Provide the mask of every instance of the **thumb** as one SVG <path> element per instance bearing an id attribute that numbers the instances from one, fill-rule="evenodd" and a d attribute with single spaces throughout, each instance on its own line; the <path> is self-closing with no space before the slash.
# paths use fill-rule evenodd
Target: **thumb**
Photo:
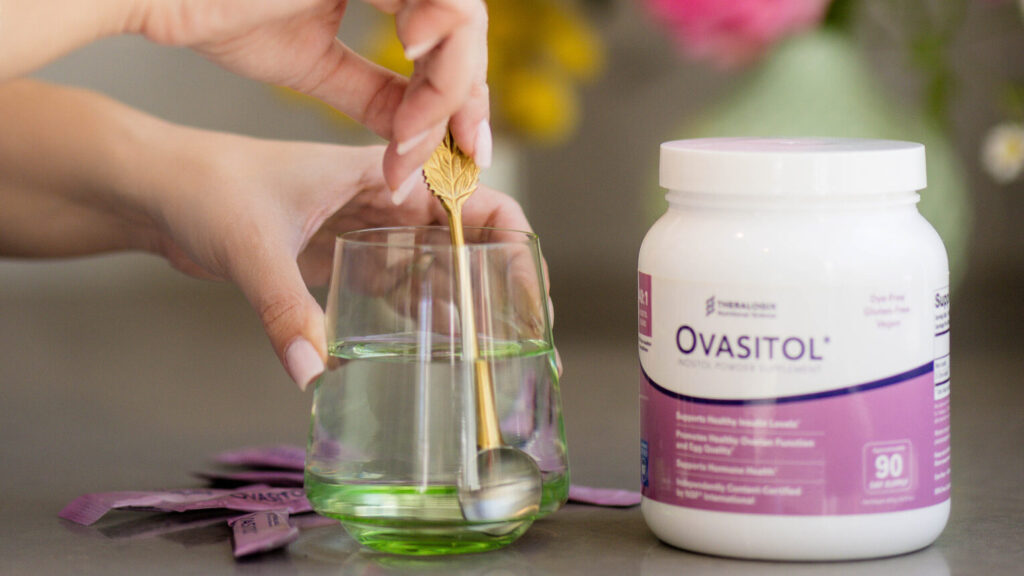
<path id="1" fill-rule="evenodd" d="M 284 254 L 273 253 L 234 272 L 233 277 L 259 315 L 273 347 L 286 370 L 302 391 L 325 370 L 326 349 L 323 311 L 306 287 L 294 257 Z"/>

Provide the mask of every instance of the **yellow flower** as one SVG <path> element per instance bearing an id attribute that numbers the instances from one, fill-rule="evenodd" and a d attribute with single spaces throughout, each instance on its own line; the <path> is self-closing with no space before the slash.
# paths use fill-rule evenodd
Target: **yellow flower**
<path id="1" fill-rule="evenodd" d="M 552 144 L 564 141 L 577 127 L 580 115 L 576 83 L 595 78 L 603 68 L 603 50 L 599 37 L 583 18 L 562 0 L 488 0 L 489 21 L 488 38 L 488 78 L 492 100 L 492 122 L 497 130 L 527 137 L 541 143 Z M 372 36 L 367 50 L 371 60 L 398 73 L 408 76 L 412 72 L 413 64 L 405 59 L 402 46 L 395 33 L 392 19 L 382 19 Z"/>
<path id="2" fill-rule="evenodd" d="M 579 118 L 579 105 L 571 84 L 564 76 L 552 73 L 544 68 L 533 69 L 523 68 L 509 72 L 498 84 L 500 98 L 495 97 L 495 107 L 493 111 L 502 121 L 501 125 L 518 133 L 525 134 L 542 144 L 556 144 L 565 140 L 577 126 Z"/>
<path id="3" fill-rule="evenodd" d="M 580 105 L 575 82 L 596 78 L 603 67 L 603 50 L 598 36 L 582 17 L 565 2 L 557 0 L 489 0 L 489 81 L 493 101 L 492 116 L 497 129 L 528 137 L 539 143 L 554 144 L 564 141 L 576 130 L 580 116 Z"/>
<path id="4" fill-rule="evenodd" d="M 583 80 L 594 79 L 603 68 L 603 53 L 599 39 L 594 30 L 587 26 L 578 15 L 556 5 L 552 5 L 553 11 L 544 20 L 542 43 L 547 47 L 550 55 L 556 64 L 574 77 Z"/>

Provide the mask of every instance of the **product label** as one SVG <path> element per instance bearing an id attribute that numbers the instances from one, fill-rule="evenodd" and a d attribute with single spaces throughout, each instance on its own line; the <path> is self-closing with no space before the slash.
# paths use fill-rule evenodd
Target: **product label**
<path id="1" fill-rule="evenodd" d="M 949 498 L 949 453 L 948 292 L 913 285 L 842 287 L 812 292 L 798 287 L 759 288 L 707 286 L 641 275 L 640 286 L 646 286 L 648 336 L 640 323 L 642 476 L 644 496 L 664 503 L 707 510 L 783 515 L 856 514 L 914 509 L 942 502 Z"/>

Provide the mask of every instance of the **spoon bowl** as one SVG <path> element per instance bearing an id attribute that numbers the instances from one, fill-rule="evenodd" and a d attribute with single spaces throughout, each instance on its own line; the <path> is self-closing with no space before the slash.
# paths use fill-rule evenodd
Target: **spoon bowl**
<path id="1" fill-rule="evenodd" d="M 526 453 L 508 446 L 500 446 L 478 452 L 477 459 L 478 482 L 472 486 L 458 486 L 458 501 L 464 517 L 472 522 L 489 522 L 513 520 L 531 517 L 539 512 L 542 496 L 541 473 L 535 461 Z"/>

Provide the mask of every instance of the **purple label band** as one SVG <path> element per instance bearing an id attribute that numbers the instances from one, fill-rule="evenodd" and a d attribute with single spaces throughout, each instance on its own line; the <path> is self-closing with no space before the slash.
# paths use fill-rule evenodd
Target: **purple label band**
<path id="1" fill-rule="evenodd" d="M 641 366 L 641 371 L 645 380 L 661 394 L 675 399 L 698 404 L 735 405 L 748 406 L 766 404 L 781 404 L 823 399 L 831 397 L 856 394 L 904 382 L 913 378 L 927 374 L 933 374 L 933 363 L 929 363 L 903 373 L 862 384 L 847 387 L 813 393 L 781 397 L 772 397 L 748 399 L 720 399 L 691 396 L 673 392 L 655 383 Z"/>
<path id="2" fill-rule="evenodd" d="M 653 332 L 652 321 L 652 279 L 650 275 L 638 271 L 638 331 L 641 336 L 651 337 Z"/>
<path id="3" fill-rule="evenodd" d="M 744 400 L 697 398 L 668 391 L 643 374 L 641 380 L 641 446 L 643 495 L 659 502 L 704 510 L 783 515 L 825 515 L 875 513 L 914 509 L 937 504 L 949 498 L 949 446 L 948 399 L 935 400 L 931 363 L 891 377 L 830 391 L 787 397 Z"/>

